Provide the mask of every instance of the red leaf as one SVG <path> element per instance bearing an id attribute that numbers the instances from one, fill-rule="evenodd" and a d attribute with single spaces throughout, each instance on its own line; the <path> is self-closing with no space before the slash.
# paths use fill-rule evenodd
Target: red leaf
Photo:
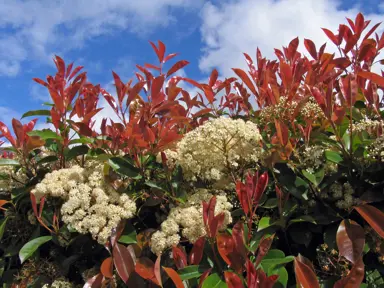
<path id="1" fill-rule="evenodd" d="M 241 69 L 236 68 L 232 68 L 232 69 L 240 78 L 246 85 L 254 95 L 256 95 L 258 94 L 254 86 L 254 85 L 248 75 Z"/>
<path id="2" fill-rule="evenodd" d="M 33 193 L 30 193 L 31 202 L 34 213 L 37 218 L 39 215 L 37 209 L 36 197 L 35 196 Z"/>
<path id="3" fill-rule="evenodd" d="M 166 77 L 169 77 L 171 75 L 184 67 L 189 64 L 189 62 L 185 60 L 180 60 L 182 61 L 179 61 L 172 66 L 168 71 L 166 75 Z"/>
<path id="4" fill-rule="evenodd" d="M 201 261 L 203 256 L 205 241 L 206 241 L 204 236 L 202 237 L 201 237 L 195 242 L 191 251 L 189 255 L 189 263 L 192 265 L 198 265 Z"/>
<path id="5" fill-rule="evenodd" d="M 364 278 L 364 273 L 365 275 L 364 268 L 364 264 L 362 258 L 360 258 L 355 264 L 352 268 L 348 275 L 335 283 L 334 288 L 359 288 Z"/>
<path id="6" fill-rule="evenodd" d="M 307 264 L 310 261 L 299 254 L 299 256 L 294 258 L 294 267 L 296 279 L 297 284 L 301 287 L 321 288 L 320 287 L 320 286 L 315 273 L 312 266 Z"/>
<path id="7" fill-rule="evenodd" d="M 24 135 L 23 126 L 20 121 L 16 120 L 18 119 L 13 118 L 12 120 L 12 124 L 14 132 L 16 136 L 18 145 L 23 145 L 24 139 Z"/>
<path id="8" fill-rule="evenodd" d="M 178 53 L 174 53 L 170 54 L 164 58 L 163 63 L 165 63 L 171 59 L 178 55 Z"/>
<path id="9" fill-rule="evenodd" d="M 318 58 L 317 59 L 317 54 L 316 47 L 313 41 L 309 39 L 304 39 L 304 44 L 307 50 L 313 58 L 317 60 Z"/>
<path id="10" fill-rule="evenodd" d="M 102 287 L 102 283 L 104 279 L 103 275 L 100 273 L 98 274 L 87 281 L 83 287 L 84 288 L 100 288 Z"/>
<path id="11" fill-rule="evenodd" d="M 184 251 L 180 248 L 176 246 L 173 246 L 172 249 L 172 253 L 175 264 L 178 269 L 182 269 L 188 265 L 187 261 L 187 257 Z"/>
<path id="12" fill-rule="evenodd" d="M 76 67 L 70 75 L 68 79 L 69 82 L 82 68 L 83 70 L 83 66 L 79 66 L 77 67 Z"/>
<path id="13" fill-rule="evenodd" d="M 131 256 L 131 255 L 124 245 L 117 243 L 116 244 L 113 249 L 113 256 L 114 264 L 119 275 L 124 282 L 125 284 L 128 280 L 130 275 L 134 270 L 135 272 L 135 265 Z"/>
<path id="14" fill-rule="evenodd" d="M 100 268 L 101 273 L 107 278 L 113 278 L 113 262 L 112 257 L 107 257 L 103 262 Z"/>
<path id="15" fill-rule="evenodd" d="M 159 255 L 156 260 L 154 268 L 154 271 L 155 277 L 157 281 L 160 285 L 161 286 L 162 286 L 161 271 L 160 272 L 161 255 Z"/>
<path id="16" fill-rule="evenodd" d="M 154 264 L 149 258 L 145 257 L 142 257 L 138 259 L 137 260 L 135 268 L 136 273 L 140 275 L 143 278 L 147 280 L 149 280 L 155 283 L 155 284 L 159 284 L 156 279 L 156 277 L 154 273 Z"/>
<path id="17" fill-rule="evenodd" d="M 380 86 L 384 87 L 384 77 L 381 76 L 375 73 L 374 73 L 367 71 L 360 71 L 359 73 L 358 71 L 358 76 L 359 76 L 366 79 L 370 80 Z"/>
<path id="18" fill-rule="evenodd" d="M 157 70 L 158 71 L 162 70 L 160 68 L 160 67 L 153 65 L 149 63 L 145 63 L 144 66 L 144 67 Z"/>
<path id="19" fill-rule="evenodd" d="M 14 138 L 10 133 L 9 129 L 8 128 L 4 123 L 0 121 L 0 136 L 2 133 L 4 137 L 11 143 L 14 148 L 17 148 L 17 146 L 16 142 Z"/>
<path id="20" fill-rule="evenodd" d="M 272 244 L 274 237 L 275 234 L 272 235 L 268 237 L 266 237 L 263 236 L 262 240 L 260 242 L 258 249 L 258 252 L 255 263 L 256 268 L 261 262 L 264 257 L 268 252 Z"/>
<path id="21" fill-rule="evenodd" d="M 370 225 L 383 239 L 384 237 L 384 213 L 378 209 L 370 205 L 363 205 L 355 207 L 355 209 Z"/>
<path id="22" fill-rule="evenodd" d="M 159 104 L 162 100 L 160 96 L 159 98 L 159 94 L 163 86 L 165 78 L 164 75 L 160 75 L 153 80 L 151 88 L 151 95 L 154 106 L 155 105 Z"/>
<path id="23" fill-rule="evenodd" d="M 129 91 L 127 101 L 127 107 L 132 102 L 142 89 L 146 83 L 145 81 L 143 81 L 136 83 Z"/>
<path id="24" fill-rule="evenodd" d="M 321 28 L 327 36 L 334 44 L 338 46 L 338 41 L 337 37 L 333 34 L 333 32 L 325 28 Z"/>
<path id="25" fill-rule="evenodd" d="M 164 270 L 167 274 L 172 280 L 176 287 L 177 288 L 184 288 L 184 286 L 182 281 L 180 277 L 177 273 L 176 271 L 171 268 L 163 267 Z"/>
<path id="26" fill-rule="evenodd" d="M 242 282 L 238 275 L 237 275 L 234 273 L 229 271 L 225 271 L 224 274 L 225 279 L 226 283 L 228 286 L 228 288 L 240 288 L 244 287 Z"/>
<path id="27" fill-rule="evenodd" d="M 363 42 L 371 36 L 374 31 L 379 27 L 377 26 L 380 26 L 382 22 L 375 24 L 369 31 L 365 36 L 363 39 Z"/>
<path id="28" fill-rule="evenodd" d="M 234 244 L 233 238 L 229 235 L 224 233 L 219 233 L 216 238 L 217 244 L 217 248 L 221 257 L 229 266 L 234 266 L 232 265 L 237 263 L 232 263 L 231 257 L 230 257 L 234 250 L 235 249 Z"/>
<path id="29" fill-rule="evenodd" d="M 48 87 L 48 83 L 47 83 L 44 81 L 38 78 L 33 78 L 34 81 L 46 87 Z"/>
<path id="30" fill-rule="evenodd" d="M 209 80 L 209 86 L 212 87 L 214 86 L 218 78 L 218 72 L 215 68 L 211 73 Z"/>
<path id="31" fill-rule="evenodd" d="M 42 214 L 45 201 L 45 196 L 41 198 L 40 201 L 39 209 L 39 213 L 38 217 L 40 218 Z"/>
<path id="32" fill-rule="evenodd" d="M 164 57 L 165 53 L 166 47 L 163 42 L 162 43 L 159 39 L 158 41 L 158 47 L 159 51 L 158 49 L 159 55 L 158 54 L 159 58 L 159 61 L 162 62 L 163 62 Z"/>
<path id="33" fill-rule="evenodd" d="M 365 243 L 365 236 L 364 229 L 360 225 L 353 221 L 349 220 L 343 220 L 340 224 L 337 232 L 336 239 L 337 245 L 339 250 L 339 254 L 354 264 L 361 258 Z"/>
<path id="34" fill-rule="evenodd" d="M 56 55 L 54 61 L 58 70 L 58 73 L 63 77 L 65 77 L 65 64 L 63 60 L 63 59 Z"/>

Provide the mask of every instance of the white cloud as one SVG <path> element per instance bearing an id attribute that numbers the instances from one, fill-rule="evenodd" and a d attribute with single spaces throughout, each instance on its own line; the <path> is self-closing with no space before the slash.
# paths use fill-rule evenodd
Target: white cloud
<path id="1" fill-rule="evenodd" d="M 336 32 L 339 24 L 346 23 L 345 17 L 355 18 L 359 11 L 359 7 L 353 7 L 345 11 L 338 10 L 340 3 L 332 0 L 234 0 L 230 1 L 220 1 L 220 4 L 206 3 L 201 13 L 202 19 L 201 31 L 203 44 L 203 55 L 199 62 L 199 66 L 202 71 L 209 73 L 212 68 L 216 68 L 225 76 L 233 76 L 232 68 L 246 68 L 243 52 L 247 53 L 255 60 L 256 48 L 259 47 L 264 57 L 275 59 L 274 48 L 280 48 L 288 45 L 291 40 L 298 36 L 300 40 L 299 52 L 306 52 L 303 43 L 305 37 L 314 41 L 318 48 L 327 41 L 326 51 L 337 52 L 333 44 L 320 28 L 326 28 Z M 371 19 L 374 25 L 382 20 L 384 15 L 374 14 L 365 14 L 365 19 Z"/>
<path id="2" fill-rule="evenodd" d="M 147 34 L 157 27 L 164 27 L 177 21 L 173 14 L 175 8 L 192 8 L 201 7 L 203 0 L 145 0 L 137 1 L 115 0 L 106 1 L 102 0 L 67 0 L 63 1 L 33 0 L 28 1 L 18 0 L 0 0 L 0 31 L 3 36 L 0 39 L 0 75 L 14 76 L 19 72 L 22 61 L 33 58 L 50 63 L 53 53 L 62 53 L 70 49 L 81 47 L 87 39 L 105 34 L 111 34 L 117 31 L 127 30 L 142 36 Z"/>

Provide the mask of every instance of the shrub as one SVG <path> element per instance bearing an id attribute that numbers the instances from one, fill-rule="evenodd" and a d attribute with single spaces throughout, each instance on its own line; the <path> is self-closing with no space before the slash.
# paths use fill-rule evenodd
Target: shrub
<path id="1" fill-rule="evenodd" d="M 55 56 L 56 75 L 34 80 L 48 89 L 52 101 L 45 110 L 29 111 L 23 117 L 46 116 L 51 129 L 34 130 L 37 118 L 25 124 L 16 119 L 12 120 L 13 133 L 0 121 L 0 136 L 12 146 L 3 148 L 0 160 L 1 214 L 0 235 L 2 252 L 0 275 L 5 287 L 112 287 L 294 287 L 381 287 L 384 283 L 383 273 L 384 251 L 383 175 L 384 169 L 383 103 L 384 75 L 372 72 L 372 67 L 384 63 L 376 60 L 384 45 L 384 35 L 373 34 L 378 25 L 368 28 L 370 23 L 359 13 L 355 20 L 347 19 L 349 26 L 341 24 L 337 33 L 323 29 L 332 43 L 337 46 L 340 55 L 327 53 L 325 44 L 318 49 L 310 39 L 303 40 L 310 58 L 297 51 L 299 42 L 297 37 L 281 50 L 275 49 L 277 60 L 267 60 L 257 48 L 256 61 L 244 53 L 249 70 L 233 69 L 237 76 L 220 80 L 216 70 L 212 71 L 208 83 L 198 83 L 194 80 L 172 75 L 189 63 L 183 60 L 168 65 L 177 54 L 167 54 L 164 43 L 151 44 L 159 60 L 159 65 L 137 65 L 136 81 L 124 82 L 113 72 L 116 96 L 87 81 L 86 73 Z M 105 99 L 120 121 L 105 119 L 96 127 L 100 96 Z M 194 86 L 198 91 L 195 96 L 179 86 L 182 81 Z"/>

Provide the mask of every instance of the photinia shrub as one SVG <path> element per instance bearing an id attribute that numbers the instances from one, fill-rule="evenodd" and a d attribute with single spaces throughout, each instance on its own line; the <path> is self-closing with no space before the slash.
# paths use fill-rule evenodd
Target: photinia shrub
<path id="1" fill-rule="evenodd" d="M 298 52 L 299 38 L 293 39 L 284 49 L 275 49 L 276 60 L 266 59 L 257 48 L 255 59 L 244 53 L 247 71 L 234 67 L 235 77 L 220 79 L 217 70 L 213 70 L 206 84 L 174 74 L 190 63 L 184 60 L 175 61 L 176 53 L 169 54 L 162 42 L 150 43 L 159 60 L 157 64 L 137 65 L 136 78 L 125 82 L 113 71 L 116 92 L 108 92 L 99 85 L 91 84 L 81 66 L 68 65 L 57 55 L 54 60 L 58 72 L 45 80 L 34 78 L 37 83 L 47 88 L 51 98 L 46 109 L 26 112 L 23 117 L 38 117 L 25 123 L 13 118 L 11 128 L 0 122 L 0 276 L 3 287 L 227 287 L 231 288 L 252 287 L 382 287 L 384 283 L 384 183 L 383 179 L 384 165 L 383 106 L 384 72 L 373 72 L 384 63 L 379 57 L 384 45 L 384 34 L 374 33 L 380 24 L 372 25 L 359 13 L 354 20 L 350 19 L 335 32 L 322 28 L 332 45 L 336 45 L 338 53 L 327 53 L 326 43 L 319 48 L 309 39 L 303 39 L 306 51 Z M 99 98 L 104 98 L 119 120 L 103 119 L 97 127 L 96 118 L 101 109 Z M 49 128 L 35 130 L 36 121 L 44 116 Z M 193 96 L 180 83 L 191 85 L 198 90 Z"/>

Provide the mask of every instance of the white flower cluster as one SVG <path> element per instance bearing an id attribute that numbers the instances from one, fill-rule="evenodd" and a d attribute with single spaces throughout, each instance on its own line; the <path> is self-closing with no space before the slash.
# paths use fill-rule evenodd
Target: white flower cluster
<path id="1" fill-rule="evenodd" d="M 384 135 L 382 135 L 376 139 L 368 148 L 368 152 L 367 157 L 377 158 L 381 161 L 384 161 Z"/>
<path id="2" fill-rule="evenodd" d="M 180 240 L 180 237 L 178 233 L 181 228 L 182 230 L 182 236 L 188 239 L 192 243 L 193 243 L 202 236 L 206 235 L 206 233 L 203 221 L 203 216 L 202 201 L 207 202 L 214 196 L 206 189 L 197 189 L 195 193 L 190 195 L 186 203 L 182 204 L 179 206 L 171 209 L 167 219 L 161 224 L 161 230 L 154 233 L 151 238 L 151 250 L 158 255 L 168 248 L 178 244 Z M 230 212 L 233 206 L 228 200 L 224 193 L 219 192 L 216 196 L 217 200 L 215 210 L 215 215 L 223 212 L 225 216 L 223 225 L 220 229 L 225 229 L 232 221 L 231 213 Z"/>
<path id="3" fill-rule="evenodd" d="M 226 172 L 231 169 L 236 169 L 240 164 L 256 162 L 260 159 L 261 151 L 260 144 L 261 136 L 256 124 L 239 119 L 233 119 L 224 117 L 220 117 L 206 122 L 201 126 L 187 133 L 181 141 L 177 145 L 177 163 L 182 167 L 184 176 L 188 180 L 195 180 L 199 177 L 205 180 L 217 181 L 224 177 Z"/>
<path id="4" fill-rule="evenodd" d="M 61 209 L 62 220 L 80 233 L 85 234 L 89 232 L 100 244 L 104 244 L 108 239 L 112 231 L 119 223 L 123 219 L 131 219 L 136 211 L 136 204 L 125 194 L 120 195 L 110 186 L 104 182 L 103 171 L 103 164 L 95 161 L 89 161 L 85 168 L 78 166 L 59 170 L 46 174 L 42 182 L 36 185 L 35 189 L 31 191 L 33 192 L 38 200 L 45 195 L 55 197 L 59 197 L 66 200 Z"/>
<path id="5" fill-rule="evenodd" d="M 324 163 L 324 147 L 317 145 L 313 145 L 315 146 L 307 146 L 302 152 L 300 156 L 301 156 L 301 160 L 302 164 L 308 172 L 312 173 L 314 172 L 321 167 Z"/>
<path id="6" fill-rule="evenodd" d="M 313 96 L 311 96 L 301 109 L 300 112 L 301 115 L 305 118 L 323 118 L 326 116 L 325 115 L 321 108 Z"/>
<path id="7" fill-rule="evenodd" d="M 315 145 L 311 146 L 306 146 L 303 151 L 299 154 L 301 164 L 305 170 L 310 173 L 315 173 L 319 168 L 323 167 L 326 174 L 328 174 L 333 173 L 337 171 L 337 164 L 332 162 L 326 161 L 326 159 L 324 155 L 325 151 L 325 147 L 318 145 Z"/>
<path id="8" fill-rule="evenodd" d="M 381 119 L 380 121 L 378 120 L 364 119 L 354 124 L 352 128 L 354 132 L 361 132 L 365 131 L 369 134 L 376 134 L 376 130 L 381 127 L 382 128 L 384 127 L 384 123 Z"/>
<path id="9" fill-rule="evenodd" d="M 311 118 L 313 119 L 324 118 L 325 116 L 321 108 L 318 104 L 314 97 L 311 96 L 301 108 L 299 106 L 299 102 L 295 100 L 288 101 L 288 97 L 282 96 L 279 101 L 276 105 L 271 105 L 263 108 L 260 114 L 260 119 L 263 124 L 267 124 L 272 121 L 270 119 L 290 120 L 296 111 L 296 109 L 300 109 L 297 114 L 305 118 Z"/>
<path id="10" fill-rule="evenodd" d="M 28 176 L 24 173 L 22 169 L 18 169 L 15 173 L 14 166 L 0 166 L 0 191 L 9 191 L 14 188 L 19 188 L 24 186 L 28 180 Z"/>
<path id="11" fill-rule="evenodd" d="M 55 280 L 51 285 L 47 284 L 46 284 L 41 288 L 72 288 L 74 287 L 72 283 L 69 282 L 64 279 L 57 279 L 59 280 Z"/>

